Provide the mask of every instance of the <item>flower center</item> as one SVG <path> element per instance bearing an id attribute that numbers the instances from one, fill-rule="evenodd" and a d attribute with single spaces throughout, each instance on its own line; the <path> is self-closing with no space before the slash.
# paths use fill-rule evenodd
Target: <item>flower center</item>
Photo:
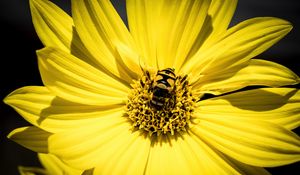
<path id="1" fill-rule="evenodd" d="M 150 74 L 149 71 L 145 71 L 144 74 L 139 81 L 135 81 L 132 86 L 133 88 L 129 94 L 128 101 L 126 106 L 127 110 L 127 115 L 132 122 L 134 128 L 146 131 L 151 135 L 156 133 L 157 135 L 171 133 L 173 136 L 175 132 L 186 131 L 189 126 L 189 121 L 195 108 L 196 98 L 192 93 L 192 91 L 187 79 L 187 76 L 175 76 L 174 69 L 168 68 L 159 71 L 155 74 Z"/>

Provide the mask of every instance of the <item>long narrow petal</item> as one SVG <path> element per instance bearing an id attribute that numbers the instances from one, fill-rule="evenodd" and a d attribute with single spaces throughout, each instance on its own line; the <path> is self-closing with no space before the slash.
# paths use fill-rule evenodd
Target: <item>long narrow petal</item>
<path id="1" fill-rule="evenodd" d="M 201 30 L 189 54 L 189 58 L 193 56 L 199 49 L 204 50 L 212 46 L 216 40 L 220 37 L 221 37 L 223 33 L 225 33 L 228 27 L 236 8 L 237 4 L 237 0 L 212 0 L 211 4 L 208 11 L 208 15 L 206 17 L 205 21 Z"/>
<path id="2" fill-rule="evenodd" d="M 53 155 L 49 154 L 44 154 L 40 153 L 39 152 L 38 157 L 41 163 L 45 168 L 46 169 L 34 167 L 28 167 L 18 166 L 19 173 L 22 175 L 93 175 L 91 174 L 87 174 L 87 171 L 80 170 L 74 169 L 70 167 L 63 163 L 63 162 Z"/>
<path id="3" fill-rule="evenodd" d="M 227 156 L 225 156 L 227 161 L 229 162 L 241 172 L 241 174 L 250 175 L 270 175 L 272 174 L 267 171 L 267 170 L 262 167 L 258 167 L 245 164 Z"/>
<path id="4" fill-rule="evenodd" d="M 49 132 L 54 133 L 65 131 L 71 129 L 77 128 L 81 126 L 85 126 L 97 122 L 101 122 L 104 118 L 108 117 L 121 116 L 124 112 L 123 107 L 117 105 L 100 107 L 98 106 L 84 105 L 67 101 L 56 96 L 52 93 L 45 87 L 31 86 L 23 87 L 14 91 L 5 98 L 4 102 L 12 107 L 20 114 L 29 122 L 35 126 Z"/>
<path id="5" fill-rule="evenodd" d="M 269 121 L 282 126 L 288 129 L 292 129 L 297 128 L 300 124 L 300 92 L 298 89 L 288 88 L 263 88 L 261 89 L 249 90 L 215 98 L 204 100 L 199 102 L 198 105 L 199 106 L 197 110 L 200 116 L 204 118 L 228 118 L 228 120 L 233 120 L 236 118 L 245 118 L 253 120 L 262 120 Z"/>
<path id="6" fill-rule="evenodd" d="M 170 67 L 179 68 L 187 56 L 197 37 L 202 27 L 210 4 L 210 0 L 194 1 L 173 1 L 165 0 L 161 1 L 157 0 L 150 1 L 144 0 L 126 0 L 128 20 L 130 31 L 143 55 L 148 60 L 147 64 L 153 67 L 158 66 L 159 69 Z"/>
<path id="7" fill-rule="evenodd" d="M 163 174 L 167 175 L 176 174 L 192 174 L 195 169 L 191 169 L 189 165 L 192 165 L 196 163 L 192 162 L 190 163 L 186 157 L 185 156 L 184 152 L 180 150 L 180 143 L 182 143 L 182 138 L 176 138 L 176 142 L 175 143 L 175 138 L 171 139 L 168 137 L 162 136 L 160 137 L 154 141 L 151 147 L 148 163 L 146 167 L 147 167 L 145 174 L 147 175 L 156 174 Z M 200 165 L 195 166 L 200 168 Z M 202 151 L 201 149 L 198 151 Z M 201 174 L 203 173 L 199 173 L 197 174 Z M 191 159 L 194 160 L 196 159 Z"/>
<path id="8" fill-rule="evenodd" d="M 71 50 L 70 49 L 72 37 L 72 33 L 73 21 L 71 17 L 61 9 L 54 4 L 50 1 L 46 0 L 30 0 L 30 5 L 33 23 L 36 31 L 43 44 L 47 46 L 55 46 L 67 51 Z"/>
<path id="9" fill-rule="evenodd" d="M 124 68 L 128 73 L 128 75 L 132 78 L 136 80 L 139 79 L 143 72 L 142 73 L 141 67 L 145 66 L 144 63 L 144 62 L 140 57 L 140 55 L 129 47 L 125 45 L 122 43 L 116 43 L 116 49 L 119 56 L 118 56 L 115 58 L 119 60 L 118 61 Z"/>
<path id="10" fill-rule="evenodd" d="M 82 43 L 74 27 L 73 20 L 70 16 L 61 9 L 55 5 L 55 4 L 48 0 L 30 0 L 30 5 L 33 23 L 36 31 L 40 39 L 45 46 L 49 46 L 58 47 L 63 50 L 70 53 L 93 65 L 91 56 Z"/>
<path id="11" fill-rule="evenodd" d="M 293 85 L 299 83 L 300 79 L 297 75 L 287 68 L 279 64 L 272 62 L 263 60 L 255 59 L 251 59 L 249 65 L 235 73 L 231 72 L 226 72 L 222 75 L 215 77 L 210 77 L 210 79 L 206 79 L 209 77 L 203 77 L 198 80 L 192 87 L 198 90 L 196 91 L 210 93 L 217 95 L 223 94 L 224 93 L 229 92 L 243 88 L 247 86 L 251 86 L 255 85 L 276 87 L 288 85 Z"/>
<path id="12" fill-rule="evenodd" d="M 93 56 L 94 56 L 95 60 L 104 71 L 122 79 L 129 83 L 131 82 L 131 78 L 127 74 L 127 73 L 119 64 L 115 58 L 116 55 L 114 43 L 115 41 L 123 43 L 128 46 L 134 48 L 133 41 L 130 34 L 122 20 L 118 14 L 109 0 L 93 0 L 89 1 L 77 0 L 72 0 L 72 14 L 74 21 L 76 29 L 82 41 Z"/>
<path id="13" fill-rule="evenodd" d="M 31 167 L 18 166 L 18 170 L 20 174 L 21 175 L 37 175 L 35 174 L 42 175 L 47 175 L 47 171 L 44 169 L 43 168 Z"/>
<path id="14" fill-rule="evenodd" d="M 226 31 L 223 36 L 210 47 L 204 51 L 200 51 L 193 56 L 184 66 L 181 72 L 186 73 L 190 73 L 193 78 L 190 82 L 193 82 L 202 77 L 207 76 L 214 77 L 219 76 L 226 72 L 231 71 L 237 71 L 247 65 L 249 60 L 254 57 L 266 50 L 283 37 L 292 29 L 292 27 L 289 22 L 281 19 L 268 17 L 261 17 L 259 18 L 255 18 L 244 21 Z"/>
<path id="15" fill-rule="evenodd" d="M 134 39 L 137 45 L 139 52 L 146 62 L 146 64 L 152 67 L 157 67 L 156 52 L 156 37 L 157 33 L 153 32 L 151 26 L 157 26 L 156 22 L 159 17 L 159 15 L 163 1 L 150 1 L 126 0 L 127 15 L 129 26 L 130 32 Z"/>
<path id="16" fill-rule="evenodd" d="M 125 101 L 127 95 L 128 87 L 97 69 L 73 56 L 59 49 L 53 48 L 48 47 L 37 52 L 38 55 L 39 67 L 41 73 L 42 79 L 45 85 L 58 96 L 67 100 L 83 104 L 98 105 L 104 105 L 123 104 Z"/>
<path id="17" fill-rule="evenodd" d="M 204 171 L 203 175 L 204 174 L 213 174 L 215 173 L 216 175 L 221 174 L 233 174 L 262 175 L 270 175 L 264 168 L 247 165 L 238 161 L 235 160 L 221 153 L 217 150 L 212 148 L 200 138 L 194 134 L 189 132 L 190 138 L 186 137 L 184 137 L 184 141 L 187 145 L 188 149 L 193 151 L 191 157 L 194 157 L 196 153 L 197 155 L 198 153 L 198 160 L 202 162 L 203 166 L 202 168 Z M 202 148 L 204 150 L 203 151 L 199 153 L 199 152 Z M 197 174 L 201 174 L 199 173 L 194 173 Z"/>
<path id="18" fill-rule="evenodd" d="M 56 155 L 71 166 L 75 168 L 88 169 L 96 167 L 95 171 L 115 171 L 118 173 L 123 171 L 130 173 L 131 172 L 142 172 L 147 160 L 147 151 L 149 150 L 150 142 L 141 132 L 133 132 L 129 129 L 132 127 L 128 122 L 126 117 L 119 116 L 119 118 L 108 118 L 101 123 L 95 123 L 94 125 L 84 126 L 80 128 L 56 134 L 49 138 L 49 148 L 50 152 Z M 128 157 L 133 160 L 133 164 L 140 165 L 135 167 L 130 168 L 129 164 Z M 128 155 L 127 151 L 128 149 L 131 154 L 134 150 L 135 154 Z M 116 160 L 121 161 L 116 165 Z M 127 171 L 123 168 L 127 168 Z"/>
<path id="19" fill-rule="evenodd" d="M 183 134 L 179 136 L 162 136 L 157 140 L 154 141 L 151 147 L 148 163 L 146 169 L 146 175 L 157 174 L 163 174 L 167 175 L 178 174 L 209 174 L 213 175 L 224 174 L 239 174 L 239 170 L 234 167 L 220 154 L 216 152 L 194 134 L 190 133 L 191 134 Z"/>
<path id="20" fill-rule="evenodd" d="M 29 127 L 24 127 L 18 128 L 9 133 L 8 138 L 27 148 L 36 152 L 43 153 L 48 153 L 48 139 L 51 134 L 36 127 L 32 127 L 28 126 Z"/>
<path id="21" fill-rule="evenodd" d="M 145 171 L 146 163 L 148 158 L 151 142 L 150 144 L 150 139 L 146 136 L 140 135 L 137 133 L 126 133 L 133 135 L 125 137 L 129 140 L 119 141 L 122 143 L 116 143 L 122 145 L 115 150 L 114 151 L 113 155 L 109 156 L 109 161 L 103 162 L 95 167 L 94 172 L 95 175 L 100 174 L 125 174 L 123 175 L 143 174 Z"/>
<path id="22" fill-rule="evenodd" d="M 278 125 L 266 121 L 246 119 L 240 119 L 228 120 L 225 115 L 223 118 L 201 118 L 199 123 L 195 127 L 191 128 L 191 131 L 206 142 L 227 155 L 246 164 L 255 166 L 270 167 L 284 165 L 300 161 L 300 138 L 294 133 Z"/>
<path id="23" fill-rule="evenodd" d="M 50 154 L 40 154 L 42 153 L 38 154 L 38 157 L 40 161 L 45 168 L 49 174 L 58 175 L 81 175 L 83 171 L 84 170 L 79 170 L 72 168 L 68 166 L 55 156 Z"/>

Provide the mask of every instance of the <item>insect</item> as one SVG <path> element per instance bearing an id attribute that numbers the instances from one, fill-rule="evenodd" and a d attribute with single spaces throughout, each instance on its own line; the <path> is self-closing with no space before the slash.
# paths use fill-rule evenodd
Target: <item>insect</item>
<path id="1" fill-rule="evenodd" d="M 174 69 L 172 68 L 165 68 L 167 69 L 159 70 L 157 73 L 154 79 L 154 81 L 152 87 L 152 98 L 150 102 L 151 104 L 157 108 L 161 108 L 171 97 L 172 99 L 172 94 L 174 90 L 176 78 L 177 78 L 174 72 Z"/>

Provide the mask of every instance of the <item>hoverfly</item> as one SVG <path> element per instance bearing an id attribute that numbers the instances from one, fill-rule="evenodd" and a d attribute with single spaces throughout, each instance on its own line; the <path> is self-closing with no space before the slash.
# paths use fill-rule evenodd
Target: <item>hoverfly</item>
<path id="1" fill-rule="evenodd" d="M 151 104 L 157 108 L 162 108 L 165 103 L 165 102 L 171 98 L 172 98 L 172 94 L 174 90 L 176 78 L 177 78 L 174 72 L 174 69 L 172 68 L 165 68 L 167 69 L 159 70 L 157 73 L 154 79 L 154 81 L 152 85 L 152 95 Z"/>

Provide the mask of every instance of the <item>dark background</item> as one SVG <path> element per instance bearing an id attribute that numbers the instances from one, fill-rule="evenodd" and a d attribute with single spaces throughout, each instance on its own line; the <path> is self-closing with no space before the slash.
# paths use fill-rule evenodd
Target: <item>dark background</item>
<path id="1" fill-rule="evenodd" d="M 6 135 L 15 128 L 28 125 L 29 124 L 11 108 L 2 103 L 2 99 L 9 93 L 14 90 L 23 86 L 34 85 L 42 85 L 37 66 L 37 61 L 35 51 L 43 47 L 34 30 L 31 20 L 28 0 L 0 0 L 0 44 L 1 42 L 0 63 L 1 67 L 0 71 L 0 115 L 1 119 L 0 134 L 0 174 L 9 175 L 13 175 L 17 174 L 17 165 L 34 166 L 39 166 L 39 162 L 37 161 L 36 154 L 7 139 Z M 240 0 L 233 20 L 232 25 L 249 18 L 261 16 L 272 16 L 282 18 L 288 20 L 294 25 L 294 29 L 281 41 L 266 52 L 257 57 L 265 59 L 271 60 L 284 65 L 300 75 L 300 11 L 300 1 L 296 0 Z M 295 175 L 300 173 L 300 162 L 295 164 L 269 169 L 272 174 L 285 175 Z M 114 0 L 115 5 L 126 22 L 124 0 Z M 55 0 L 54 2 L 70 13 L 70 0 Z M 299 128 L 296 132 L 299 134 Z"/>

